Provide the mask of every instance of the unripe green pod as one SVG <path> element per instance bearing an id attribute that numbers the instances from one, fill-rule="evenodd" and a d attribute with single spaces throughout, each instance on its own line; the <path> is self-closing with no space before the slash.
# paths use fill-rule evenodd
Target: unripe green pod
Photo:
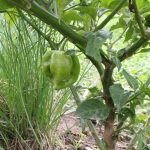
<path id="1" fill-rule="evenodd" d="M 45 53 L 42 59 L 42 69 L 44 73 L 48 76 L 50 80 L 53 84 L 55 89 L 57 89 L 57 90 L 71 86 L 78 78 L 80 71 L 80 65 L 78 57 L 75 55 L 67 55 L 62 51 L 50 51 Z"/>
<path id="2" fill-rule="evenodd" d="M 42 70 L 46 75 L 47 77 L 52 78 L 52 74 L 51 74 L 49 66 L 50 66 L 50 61 L 52 53 L 52 51 L 46 51 L 46 52 L 42 57 L 42 67 L 41 65 Z"/>

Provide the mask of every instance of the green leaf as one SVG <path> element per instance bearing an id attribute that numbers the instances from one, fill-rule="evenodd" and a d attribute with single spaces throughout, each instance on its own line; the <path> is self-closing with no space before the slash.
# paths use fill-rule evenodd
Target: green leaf
<path id="1" fill-rule="evenodd" d="M 95 20 L 97 15 L 97 9 L 95 7 L 85 6 L 87 7 L 83 6 L 78 6 L 80 7 L 77 7 L 74 9 L 80 11 L 81 14 L 88 14 L 91 18 Z"/>
<path id="2" fill-rule="evenodd" d="M 150 8 L 150 0 L 145 0 L 143 3 L 143 5 L 140 9 L 140 13 L 144 13 L 149 12 Z"/>
<path id="3" fill-rule="evenodd" d="M 127 81 L 129 85 L 129 86 L 135 90 L 139 87 L 138 81 L 131 75 L 123 69 L 122 72 L 122 73 Z"/>
<path id="4" fill-rule="evenodd" d="M 96 32 L 93 33 L 93 32 L 88 33 L 86 36 L 87 40 L 86 53 L 88 56 L 92 57 L 97 61 L 101 61 L 101 58 L 100 51 L 102 48 L 103 43 L 107 40 L 106 39 L 110 37 L 111 35 L 111 33 L 103 29 L 101 30 L 100 30 Z"/>
<path id="5" fill-rule="evenodd" d="M 84 16 L 83 14 L 83 20 L 84 30 L 86 31 L 90 31 L 91 21 L 90 16 L 85 14 Z"/>
<path id="6" fill-rule="evenodd" d="M 113 56 L 112 59 L 112 60 L 117 67 L 118 69 L 119 72 L 121 68 L 121 66 L 122 66 L 120 61 L 117 57 Z"/>
<path id="7" fill-rule="evenodd" d="M 150 52 L 150 48 L 145 48 L 141 49 L 138 53 L 143 53 Z"/>
<path id="8" fill-rule="evenodd" d="M 137 4 L 139 11 L 144 11 L 145 7 L 146 9 L 150 8 L 150 0 L 137 0 Z"/>
<path id="9" fill-rule="evenodd" d="M 7 1 L 8 0 L 0 0 L 0 11 L 2 11 L 6 10 L 10 8 L 12 8 L 12 4 L 11 6 Z"/>
<path id="10" fill-rule="evenodd" d="M 5 13 L 4 15 L 6 21 L 7 19 L 7 22 L 9 22 L 11 28 L 17 21 L 17 18 L 15 14 L 13 13 L 7 14 L 9 13 Z M 16 11 L 14 10 L 13 10 L 14 12 Z"/>
<path id="11" fill-rule="evenodd" d="M 121 84 L 117 84 L 110 86 L 109 90 L 114 103 L 115 107 L 119 110 L 125 105 L 130 95 L 130 93 L 125 91 L 122 87 Z"/>
<path id="12" fill-rule="evenodd" d="M 135 119 L 135 115 L 136 117 L 135 112 L 133 109 L 127 107 L 123 107 L 120 111 L 118 115 L 118 120 L 121 121 L 125 121 L 128 117 L 132 120 Z"/>
<path id="13" fill-rule="evenodd" d="M 76 111 L 76 112 L 81 118 L 86 119 L 95 119 L 104 120 L 108 117 L 109 111 L 107 106 L 101 101 L 97 99 L 89 99 L 85 101 L 80 104 Z"/>
<path id="14" fill-rule="evenodd" d="M 114 30 L 120 28 L 126 29 L 127 26 L 130 20 L 130 18 L 123 15 L 119 18 L 119 20 L 116 24 L 112 25 L 110 30 Z"/>
<path id="15" fill-rule="evenodd" d="M 134 27 L 131 25 L 128 29 L 125 36 L 125 41 L 124 39 L 125 42 L 130 40 L 130 38 L 131 40 L 134 33 Z"/>
<path id="16" fill-rule="evenodd" d="M 110 30 L 112 31 L 119 28 L 122 28 L 122 26 L 118 21 L 117 23 L 111 26 Z"/>
<path id="17" fill-rule="evenodd" d="M 120 0 L 112 0 L 109 5 L 108 8 L 110 9 L 114 9 L 118 4 L 119 2 L 120 4 Z M 127 1 L 124 5 L 124 6 L 127 5 Z"/>
<path id="18" fill-rule="evenodd" d="M 71 21 L 82 21 L 82 16 L 75 10 L 69 10 L 71 11 L 66 11 L 66 12 L 62 14 L 62 20 L 65 20 L 63 21 L 69 24 Z"/>
<path id="19" fill-rule="evenodd" d="M 141 8 L 143 4 L 144 3 L 142 2 L 146 0 L 137 0 L 137 4 L 138 8 Z"/>
<path id="20" fill-rule="evenodd" d="M 72 1 L 70 0 L 56 0 L 57 10 L 57 12 L 60 19 L 63 13 L 64 8 Z"/>
<path id="21" fill-rule="evenodd" d="M 109 5 L 111 1 L 112 0 L 101 0 L 101 6 L 107 8 Z"/>

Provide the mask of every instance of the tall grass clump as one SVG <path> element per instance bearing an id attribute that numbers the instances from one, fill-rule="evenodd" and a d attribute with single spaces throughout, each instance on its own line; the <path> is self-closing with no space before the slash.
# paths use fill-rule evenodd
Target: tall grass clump
<path id="1" fill-rule="evenodd" d="M 66 93 L 60 93 L 55 94 L 52 87 L 47 80 L 43 75 L 40 69 L 40 65 L 41 57 L 48 47 L 48 43 L 22 20 L 17 18 L 12 25 L 9 21 L 1 22 L 0 27 L 0 92 L 0 146 L 1 146 L 7 149 L 16 149 L 22 150 L 29 149 L 46 149 L 50 147 L 48 140 L 50 141 L 49 137 L 52 137 L 52 132 L 54 131 L 63 112 L 63 108 L 69 96 L 69 92 L 63 91 Z M 45 31 L 46 33 L 46 26 Z"/>

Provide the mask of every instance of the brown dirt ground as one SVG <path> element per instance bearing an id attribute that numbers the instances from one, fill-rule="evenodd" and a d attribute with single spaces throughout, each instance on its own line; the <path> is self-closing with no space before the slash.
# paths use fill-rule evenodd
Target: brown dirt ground
<path id="1" fill-rule="evenodd" d="M 88 128 L 89 127 L 85 128 L 85 130 L 83 133 L 80 126 L 80 122 L 78 117 L 76 116 L 74 112 L 73 112 L 63 116 L 58 127 L 57 131 L 59 135 L 60 139 L 60 141 L 58 145 L 53 149 L 56 150 L 98 150 L 98 147 L 97 147 L 93 137 L 92 136 Z M 131 138 L 129 135 L 121 135 L 119 138 L 116 148 L 116 150 L 124 150 L 129 142 Z M 99 136 L 100 137 L 102 137 L 103 131 L 103 126 L 99 123 L 95 123 L 95 129 L 96 129 Z"/>

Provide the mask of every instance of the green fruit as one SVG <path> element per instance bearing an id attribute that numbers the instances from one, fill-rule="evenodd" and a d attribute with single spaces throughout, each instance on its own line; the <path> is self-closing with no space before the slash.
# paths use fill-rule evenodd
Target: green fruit
<path id="1" fill-rule="evenodd" d="M 7 1 L 8 0 L 0 0 L 0 10 L 2 11 L 6 10 L 10 8 L 12 8 L 12 4 L 11 6 Z"/>
<path id="2" fill-rule="evenodd" d="M 42 60 L 42 70 L 46 75 L 47 76 L 51 78 L 52 77 L 49 66 L 50 66 L 50 61 L 52 53 L 51 51 L 48 51 L 43 55 Z"/>
<path id="3" fill-rule="evenodd" d="M 47 51 L 42 58 L 42 69 L 45 74 L 49 77 L 51 83 L 52 82 L 53 84 L 55 89 L 59 90 L 70 86 L 77 81 L 80 71 L 80 65 L 78 57 L 75 55 L 67 55 L 62 51 Z"/>

